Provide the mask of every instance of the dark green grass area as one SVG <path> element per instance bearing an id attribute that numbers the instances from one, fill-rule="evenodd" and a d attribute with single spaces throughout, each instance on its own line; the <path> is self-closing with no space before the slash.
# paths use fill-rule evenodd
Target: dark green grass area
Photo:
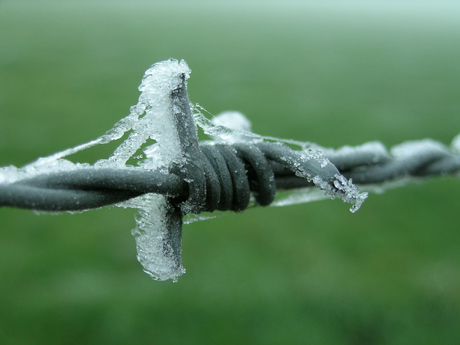
<path id="1" fill-rule="evenodd" d="M 133 211 L 111 208 L 77 214 L 38 215 L 26 210 L 0 209 L 0 344 L 454 344 L 460 342 L 460 254 L 458 179 L 446 177 L 370 195 L 360 211 L 352 215 L 341 201 L 324 201 L 281 208 L 257 208 L 184 227 L 183 258 L 187 272 L 177 283 L 152 281 L 136 262 L 135 244 L 129 230 L 134 226 Z M 172 57 L 186 59 L 193 71 L 189 84 L 190 99 L 215 114 L 225 110 L 240 110 L 252 120 L 255 133 L 314 142 L 329 148 L 380 140 L 387 145 L 428 137 L 448 144 L 460 131 L 460 24 L 459 8 L 445 5 L 312 4 L 240 3 L 193 2 L 53 2 L 0 1 L 0 165 L 23 165 L 45 155 L 89 141 L 103 134 L 137 102 L 137 88 L 144 72 L 152 63 Z M 74 159 L 91 162 L 108 156 L 114 147 L 108 145 L 82 152 Z"/>

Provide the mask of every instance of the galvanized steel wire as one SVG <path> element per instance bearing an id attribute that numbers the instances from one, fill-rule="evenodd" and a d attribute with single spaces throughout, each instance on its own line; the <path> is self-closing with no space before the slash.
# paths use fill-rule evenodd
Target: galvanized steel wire
<path id="1" fill-rule="evenodd" d="M 149 170 L 139 167 L 103 168 L 91 166 L 79 169 L 28 176 L 11 183 L 0 183 L 0 207 L 12 207 L 46 211 L 80 211 L 119 203 L 147 193 L 164 194 L 175 208 L 180 206 L 184 213 L 199 213 L 204 211 L 227 210 L 241 211 L 247 208 L 252 195 L 258 204 L 265 206 L 271 204 L 278 190 L 292 189 L 314 185 L 314 177 L 319 177 L 324 184 L 323 188 L 338 194 L 344 193 L 343 178 L 350 179 L 357 185 L 379 184 L 408 176 L 424 177 L 460 173 L 460 156 L 458 150 L 431 140 L 425 140 L 402 145 L 388 151 L 380 143 L 370 143 L 354 148 L 346 147 L 337 150 L 321 149 L 326 160 L 314 160 L 307 153 L 294 150 L 282 143 L 261 140 L 245 141 L 230 144 L 213 142 L 199 143 L 186 86 L 186 76 L 178 75 L 179 82 L 169 93 L 170 107 L 178 135 L 181 156 L 187 158 L 184 166 L 171 164 L 166 172 Z"/>
<path id="2" fill-rule="evenodd" d="M 194 168 L 194 176 L 188 175 L 188 183 L 178 167 L 172 167 L 168 173 L 146 170 L 138 167 L 113 169 L 92 167 L 64 172 L 51 173 L 36 176 L 8 184 L 0 184 L 0 207 L 13 207 L 46 211 L 69 211 L 84 210 L 114 204 L 148 193 L 164 194 L 179 203 L 192 197 L 195 207 L 194 212 L 221 210 L 243 211 L 249 203 L 250 195 L 254 195 L 258 204 L 265 206 L 273 201 L 276 191 L 313 186 L 311 181 L 297 176 L 292 164 L 287 163 L 285 157 L 290 156 L 314 175 L 319 174 L 327 181 L 333 181 L 335 174 L 341 174 L 358 185 L 378 184 L 409 176 L 424 177 L 454 175 L 460 173 L 460 155 L 451 148 L 434 141 L 425 140 L 412 143 L 413 148 L 410 154 L 398 157 L 391 154 L 381 146 L 367 144 L 358 147 L 335 150 L 325 150 L 324 155 L 330 162 L 326 168 L 321 168 L 316 160 L 299 161 L 297 151 L 278 143 L 246 143 L 209 145 L 205 143 L 200 145 L 195 157 L 189 161 Z"/>
<path id="3" fill-rule="evenodd" d="M 353 204 L 351 211 L 356 211 L 368 194 L 358 192 L 356 186 L 377 185 L 409 177 L 422 178 L 447 175 L 459 175 L 460 167 L 459 136 L 450 147 L 428 139 L 415 142 L 404 143 L 388 150 L 378 142 L 369 143 L 356 147 L 345 147 L 335 150 L 312 146 L 304 150 L 295 150 L 279 141 L 256 136 L 253 140 L 242 139 L 230 142 L 214 141 L 199 142 L 194 118 L 186 87 L 186 75 L 181 73 L 173 76 L 175 84 L 161 100 L 168 104 L 167 121 L 173 124 L 170 128 L 178 142 L 174 141 L 173 153 L 180 161 L 168 160 L 169 164 L 159 169 L 147 169 L 143 166 L 133 167 L 126 166 L 126 161 L 139 146 L 132 147 L 125 153 L 123 144 L 116 150 L 123 153 L 123 164 L 98 166 L 80 165 L 61 166 L 57 172 L 52 165 L 46 169 L 17 175 L 14 179 L 2 178 L 0 170 L 0 207 L 11 207 L 53 212 L 60 211 L 82 211 L 121 203 L 146 194 L 143 203 L 132 206 L 139 209 L 140 217 L 133 232 L 136 239 L 138 258 L 147 273 L 157 280 L 176 279 L 185 272 L 182 266 L 182 224 L 184 214 L 230 210 L 244 211 L 252 202 L 266 207 L 274 201 L 277 191 L 310 187 L 323 189 L 328 196 L 341 198 L 346 202 Z M 101 138 L 91 142 L 63 152 L 73 153 L 102 142 Z M 59 153 L 44 162 L 52 162 L 68 155 Z M 152 197 L 161 198 L 147 207 L 144 202 L 152 201 Z M 144 139 L 151 133 L 142 133 Z M 178 61 L 168 61 L 174 65 Z"/>

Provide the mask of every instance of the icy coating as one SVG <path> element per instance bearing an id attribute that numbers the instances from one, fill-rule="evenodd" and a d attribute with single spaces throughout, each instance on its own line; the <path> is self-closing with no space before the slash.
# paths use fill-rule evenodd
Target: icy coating
<path id="1" fill-rule="evenodd" d="M 459 153 L 460 153 L 460 134 L 458 135 L 453 139 L 452 144 L 452 145 L 454 152 Z"/>
<path id="2" fill-rule="evenodd" d="M 172 163 L 181 164 L 182 159 L 177 127 L 172 116 L 172 107 L 170 99 L 171 91 L 178 87 L 182 81 L 181 76 L 185 76 L 186 81 L 192 72 L 184 60 L 178 61 L 172 59 L 155 64 L 146 71 L 139 89 L 141 93 L 137 105 L 130 108 L 131 112 L 128 116 L 117 123 L 114 128 L 104 136 L 105 141 L 110 141 L 122 136 L 125 132 L 132 130 L 128 138 L 119 146 L 108 160 L 98 162 L 100 166 L 125 165 L 128 159 L 134 155 L 149 138 L 157 142 L 144 148 L 145 159 L 138 162 L 140 166 L 150 169 L 157 169 L 166 168 Z M 165 196 L 147 194 L 121 205 L 125 207 L 136 207 L 139 211 L 139 215 L 136 220 L 137 227 L 131 231 L 137 244 L 138 259 L 145 271 L 153 278 L 159 280 L 177 280 L 185 271 L 181 263 L 180 243 L 181 239 L 180 234 L 172 234 L 179 242 L 178 248 L 171 248 L 171 232 L 181 232 L 181 224 L 170 224 L 171 217 L 167 215 L 169 206 Z"/>
<path id="3" fill-rule="evenodd" d="M 74 163 L 67 161 L 64 157 L 100 144 L 105 144 L 123 137 L 125 133 L 129 133 L 128 138 L 122 142 L 110 157 L 96 162 L 94 166 L 102 168 L 114 168 L 125 167 L 127 162 L 142 147 L 145 159 L 139 161 L 139 165 L 147 169 L 165 169 L 172 163 L 181 164 L 183 159 L 179 144 L 177 127 L 171 115 L 172 109 L 170 98 L 171 91 L 181 84 L 183 77 L 186 81 L 192 72 L 184 60 L 179 61 L 172 59 L 153 64 L 145 73 L 139 89 L 141 93 L 137 104 L 130 108 L 130 114 L 115 124 L 113 128 L 100 137 L 87 143 L 54 154 L 40 159 L 20 169 L 12 166 L 0 168 L 0 183 L 11 183 L 26 178 L 51 172 L 68 171 L 89 166 L 88 164 Z M 145 272 L 155 279 L 160 280 L 172 279 L 174 282 L 185 271 L 181 264 L 180 245 L 172 246 L 173 239 L 180 244 L 181 220 L 176 214 L 172 216 L 166 198 L 161 195 L 147 194 L 117 205 L 121 207 L 129 207 L 138 209 L 139 215 L 136 219 L 136 228 L 131 231 L 136 241 L 139 262 L 142 264 Z M 147 146 L 143 145 L 150 139 L 154 140 L 154 144 Z"/>
<path id="4" fill-rule="evenodd" d="M 178 61 L 172 59 L 155 64 L 146 71 L 139 89 L 141 93 L 137 105 L 133 106 L 129 115 L 117 123 L 114 128 L 104 136 L 104 141 L 110 141 L 121 136 L 127 131 L 132 130 L 129 136 L 115 151 L 108 161 L 97 162 L 101 166 L 125 165 L 128 159 L 134 155 L 148 139 L 156 140 L 155 144 L 145 147 L 143 151 L 146 159 L 139 161 L 139 165 L 148 169 L 157 169 L 166 168 L 172 163 L 181 164 L 184 157 L 181 156 L 177 126 L 172 115 L 172 107 L 170 99 L 171 92 L 179 86 L 184 75 L 186 81 L 192 72 L 184 60 Z M 147 194 L 136 199 L 120 205 L 139 209 L 139 215 L 136 219 L 137 227 L 131 231 L 136 241 L 139 262 L 142 264 L 145 272 L 156 280 L 175 280 L 186 271 L 181 265 L 181 224 L 170 224 L 175 219 L 167 215 L 170 206 L 164 196 Z M 175 237 L 178 246 L 172 248 L 171 236 Z M 180 222 L 181 218 L 174 221 Z"/>
<path id="5" fill-rule="evenodd" d="M 185 61 L 171 59 L 154 64 L 146 71 L 139 89 L 141 93 L 137 104 L 131 107 L 129 115 L 117 122 L 113 128 L 100 137 L 87 143 L 54 154 L 40 159 L 20 169 L 12 166 L 0 168 L 0 183 L 10 183 L 26 178 L 49 172 L 66 171 L 90 166 L 87 164 L 73 163 L 63 158 L 70 155 L 97 145 L 104 144 L 127 137 L 108 159 L 100 160 L 93 166 L 103 168 L 115 168 L 126 167 L 128 160 L 142 150 L 144 159 L 138 160 L 138 165 L 146 169 L 167 169 L 172 163 L 180 167 L 186 162 L 181 150 L 178 129 L 172 114 L 171 92 L 189 78 L 191 71 Z M 210 120 L 203 115 L 204 108 L 190 104 L 195 122 L 215 141 L 230 143 L 245 141 L 260 142 L 266 141 L 279 142 L 300 147 L 300 151 L 295 158 L 285 158 L 295 168 L 296 174 L 312 181 L 323 190 L 321 196 L 310 189 L 304 192 L 297 191 L 283 199 L 275 201 L 274 206 L 282 206 L 300 202 L 307 202 L 324 198 L 325 194 L 332 198 L 339 197 L 345 201 L 354 204 L 350 211 L 355 212 L 367 196 L 367 193 L 359 193 L 355 186 L 341 175 L 335 175 L 334 187 L 317 176 L 312 176 L 303 171 L 297 160 L 306 161 L 313 159 L 323 168 L 331 163 L 312 143 L 281 139 L 257 135 L 251 132 L 251 124 L 243 114 L 236 112 L 226 112 Z M 139 213 L 136 219 L 136 228 L 131 230 L 136 242 L 138 258 L 146 273 L 156 280 L 176 279 L 185 272 L 181 262 L 181 229 L 182 215 L 172 208 L 165 196 L 152 194 L 147 194 L 117 205 L 137 209 Z M 153 140 L 153 144 L 146 146 L 147 140 Z"/>
<path id="6" fill-rule="evenodd" d="M 321 151 L 324 149 L 315 144 L 308 142 L 302 142 L 289 139 L 283 139 L 267 136 L 262 136 L 251 132 L 251 123 L 242 113 L 235 111 L 229 111 L 223 112 L 210 120 L 203 114 L 206 110 L 198 104 L 194 108 L 194 115 L 196 123 L 202 128 L 204 132 L 216 141 L 221 142 L 233 143 L 238 142 L 261 142 L 265 141 L 288 144 L 299 147 L 300 150 L 295 151 L 295 157 L 280 157 L 289 165 L 296 175 L 311 181 L 323 191 L 320 194 L 316 192 L 312 192 L 311 188 L 304 188 L 293 191 L 280 193 L 282 197 L 278 197 L 270 206 L 285 206 L 319 200 L 327 198 L 333 199 L 338 198 L 342 199 L 344 202 L 352 204 L 350 210 L 353 214 L 359 209 L 367 197 L 368 193 L 360 193 L 355 185 L 343 176 L 339 175 L 335 175 L 333 185 L 323 180 L 318 176 L 313 176 L 303 169 L 301 162 L 306 162 L 312 159 L 318 162 L 321 168 L 325 168 L 330 162 Z M 365 149 L 376 146 L 383 147 L 382 143 L 379 145 L 372 143 Z M 207 220 L 212 217 L 202 218 Z M 334 150 L 328 150 L 329 154 Z M 190 222 L 196 221 L 193 218 Z M 350 153 L 353 149 L 349 148 Z"/>

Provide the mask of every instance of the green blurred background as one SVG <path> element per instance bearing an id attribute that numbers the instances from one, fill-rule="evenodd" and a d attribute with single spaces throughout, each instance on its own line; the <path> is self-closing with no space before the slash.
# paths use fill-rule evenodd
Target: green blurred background
<path id="1" fill-rule="evenodd" d="M 370 196 L 359 212 L 352 215 L 341 201 L 324 201 L 281 208 L 257 208 L 184 227 L 183 258 L 187 272 L 177 283 L 152 281 L 140 268 L 130 230 L 134 227 L 133 211 L 111 208 L 79 214 L 37 215 L 28 210 L 0 209 L 0 344 L 340 344 L 460 344 L 460 252 L 458 179 L 445 177 Z M 98 137 L 129 112 L 129 107 L 137 102 L 139 84 L 144 71 L 155 62 L 172 57 L 186 60 L 193 71 L 189 84 L 190 99 L 215 114 L 225 110 L 240 110 L 252 120 L 255 133 L 315 142 L 332 148 L 380 139 L 387 147 L 408 140 L 430 137 L 448 144 L 460 131 L 460 6 L 443 3 L 312 2 L 110 1 L 0 1 L 0 165 L 22 166 L 32 160 Z M 101 147 L 83 152 L 77 158 L 88 163 L 107 156 L 114 147 Z"/>

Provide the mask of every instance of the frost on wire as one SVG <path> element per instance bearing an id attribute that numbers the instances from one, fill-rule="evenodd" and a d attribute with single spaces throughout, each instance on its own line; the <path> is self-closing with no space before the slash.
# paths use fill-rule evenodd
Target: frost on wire
<path id="1" fill-rule="evenodd" d="M 127 137 L 108 159 L 103 159 L 96 162 L 93 167 L 104 169 L 113 169 L 129 167 L 128 161 L 138 155 L 139 150 L 143 151 L 142 159 L 138 159 L 138 167 L 150 170 L 158 170 L 166 172 L 173 166 L 181 170 L 186 170 L 186 162 L 192 158 L 187 151 L 188 144 L 181 135 L 184 131 L 180 126 L 191 126 L 185 130 L 196 135 L 196 125 L 200 126 L 212 139 L 209 144 L 242 142 L 251 143 L 277 142 L 300 146 L 300 150 L 291 155 L 278 158 L 287 164 L 297 176 L 308 179 L 322 190 L 321 195 L 309 188 L 303 191 L 296 191 L 284 198 L 273 203 L 274 207 L 321 199 L 326 195 L 332 198 L 340 197 L 343 201 L 353 204 L 351 211 L 355 212 L 366 198 L 368 193 L 359 193 L 356 187 L 348 180 L 340 175 L 333 175 L 333 187 L 322 178 L 320 171 L 331 164 L 313 144 L 260 136 L 251 132 L 251 124 L 245 116 L 237 112 L 227 112 L 210 120 L 203 115 L 203 108 L 189 104 L 193 120 L 179 124 L 173 114 L 181 111 L 171 100 L 171 95 L 181 84 L 185 86 L 191 72 L 185 61 L 171 59 L 154 64 L 146 71 L 139 89 L 141 93 L 137 104 L 130 108 L 130 114 L 115 124 L 113 128 L 100 137 L 89 142 L 40 159 L 22 168 L 10 167 L 0 168 L 0 183 L 6 184 L 42 174 L 60 171 L 64 172 L 89 167 L 88 163 L 72 163 L 64 157 L 100 144 L 104 144 Z M 137 209 L 136 228 L 131 230 L 136 242 L 138 258 L 146 273 L 156 280 L 176 279 L 185 272 L 181 260 L 181 235 L 182 215 L 193 211 L 193 205 L 184 204 L 178 209 L 170 204 L 166 196 L 149 193 L 116 205 L 121 207 Z M 318 174 L 303 170 L 301 162 L 316 161 Z M 154 144 L 147 144 L 148 140 Z"/>

